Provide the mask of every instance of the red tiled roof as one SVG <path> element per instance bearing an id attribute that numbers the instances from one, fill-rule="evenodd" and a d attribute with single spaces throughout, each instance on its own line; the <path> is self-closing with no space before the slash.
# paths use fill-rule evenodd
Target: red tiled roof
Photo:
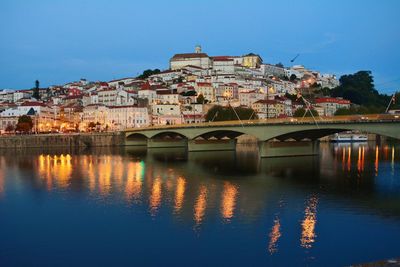
<path id="1" fill-rule="evenodd" d="M 212 86 L 211 83 L 203 82 L 197 82 L 197 86 L 210 86 L 211 87 Z"/>
<path id="2" fill-rule="evenodd" d="M 325 98 L 316 98 L 315 101 L 317 104 L 324 103 L 331 103 L 344 104 L 348 104 L 352 103 L 348 100 L 344 99 L 334 98 L 327 97 Z"/>
<path id="3" fill-rule="evenodd" d="M 115 109 L 122 108 L 139 107 L 136 105 L 124 105 L 122 106 L 106 106 L 110 109 Z"/>
<path id="4" fill-rule="evenodd" d="M 144 83 L 141 87 L 141 90 L 151 90 L 151 86 L 149 82 Z"/>
<path id="5" fill-rule="evenodd" d="M 32 101 L 25 101 L 27 102 L 23 102 L 20 106 L 39 106 L 46 107 L 46 105 L 44 103 Z"/>
<path id="6" fill-rule="evenodd" d="M 182 54 L 176 54 L 172 57 L 171 61 L 179 60 L 187 58 L 206 58 L 209 56 L 205 53 L 184 53 Z"/>
<path id="7" fill-rule="evenodd" d="M 216 56 L 212 57 L 213 61 L 233 61 L 233 58 L 229 56 Z"/>

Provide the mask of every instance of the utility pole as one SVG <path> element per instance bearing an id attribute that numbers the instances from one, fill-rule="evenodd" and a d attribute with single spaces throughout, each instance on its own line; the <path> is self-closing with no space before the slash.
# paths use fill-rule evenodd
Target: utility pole
<path id="1" fill-rule="evenodd" d="M 269 119 L 269 89 L 267 86 L 267 119 Z"/>

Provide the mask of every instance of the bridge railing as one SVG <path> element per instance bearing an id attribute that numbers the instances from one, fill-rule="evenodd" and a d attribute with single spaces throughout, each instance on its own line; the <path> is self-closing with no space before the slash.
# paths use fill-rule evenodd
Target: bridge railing
<path id="1" fill-rule="evenodd" d="M 125 131 L 130 131 L 162 129 L 188 128 L 207 127 L 230 126 L 242 126 L 263 125 L 286 124 L 316 124 L 339 123 L 356 123 L 379 122 L 383 122 L 396 121 L 400 122 L 400 116 L 391 114 L 369 114 L 367 115 L 356 115 L 334 116 L 330 117 L 320 116 L 314 118 L 310 117 L 298 118 L 300 117 L 280 118 L 275 118 L 252 120 L 244 120 L 240 121 L 236 120 L 230 121 L 225 121 L 209 122 L 186 124 L 162 125 L 157 125 L 145 127 L 128 129 Z"/>

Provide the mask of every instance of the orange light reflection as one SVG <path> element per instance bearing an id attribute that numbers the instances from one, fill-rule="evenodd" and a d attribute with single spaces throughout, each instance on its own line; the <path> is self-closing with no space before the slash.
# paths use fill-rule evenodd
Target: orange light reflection
<path id="1" fill-rule="evenodd" d="M 207 189 L 203 184 L 200 188 L 199 196 L 197 198 L 194 208 L 194 219 L 197 225 L 201 224 L 202 221 L 204 217 L 207 203 Z"/>
<path id="2" fill-rule="evenodd" d="M 311 197 L 308 201 L 307 206 L 305 210 L 305 217 L 302 223 L 302 227 L 301 246 L 305 248 L 311 248 L 313 244 L 315 241 L 316 233 L 315 235 L 316 216 L 318 200 L 317 197 Z"/>
<path id="3" fill-rule="evenodd" d="M 277 253 L 277 243 L 280 237 L 281 237 L 280 226 L 281 226 L 280 223 L 279 218 L 277 218 L 274 220 L 274 224 L 269 235 L 270 239 L 270 241 L 268 246 L 268 250 L 272 256 L 276 251 Z"/>
<path id="4" fill-rule="evenodd" d="M 175 196 L 175 204 L 174 209 L 176 213 L 179 213 L 182 207 L 184 199 L 185 190 L 186 182 L 184 178 L 183 177 L 179 177 L 177 180 L 177 184 Z"/>
<path id="5" fill-rule="evenodd" d="M 224 189 L 222 195 L 221 213 L 223 218 L 227 220 L 230 220 L 234 215 L 234 211 L 236 203 L 237 193 L 238 195 L 238 190 L 236 186 L 229 182 L 225 182 L 224 185 Z"/>

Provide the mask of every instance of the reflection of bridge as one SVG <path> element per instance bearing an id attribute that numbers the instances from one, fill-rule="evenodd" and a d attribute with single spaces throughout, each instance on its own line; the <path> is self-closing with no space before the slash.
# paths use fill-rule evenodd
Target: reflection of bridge
<path id="1" fill-rule="evenodd" d="M 322 137 L 336 133 L 350 130 L 376 134 L 394 138 L 400 139 L 400 118 L 395 115 L 357 115 L 353 116 L 341 116 L 330 118 L 320 118 L 316 121 L 310 118 L 294 119 L 295 118 L 283 119 L 277 119 L 246 121 L 231 121 L 181 125 L 174 125 L 156 126 L 144 128 L 135 128 L 126 130 L 126 145 L 145 145 L 149 148 L 176 147 L 188 147 L 188 151 L 235 150 L 236 138 L 241 135 L 246 134 L 254 137 L 261 141 L 260 156 L 265 157 L 303 155 L 312 155 L 318 153 L 318 139 Z"/>

